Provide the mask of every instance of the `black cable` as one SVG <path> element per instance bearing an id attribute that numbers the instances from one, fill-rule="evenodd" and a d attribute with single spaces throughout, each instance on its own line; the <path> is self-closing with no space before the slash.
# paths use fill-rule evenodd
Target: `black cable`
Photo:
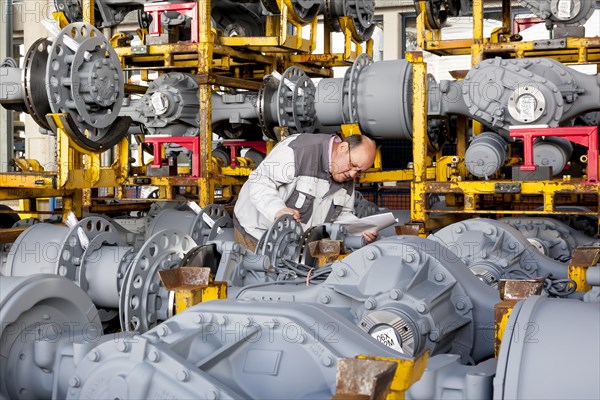
<path id="1" fill-rule="evenodd" d="M 567 297 L 575 292 L 577 288 L 576 282 L 570 279 L 558 279 L 549 274 L 544 279 L 544 289 L 550 296 L 555 297 Z"/>

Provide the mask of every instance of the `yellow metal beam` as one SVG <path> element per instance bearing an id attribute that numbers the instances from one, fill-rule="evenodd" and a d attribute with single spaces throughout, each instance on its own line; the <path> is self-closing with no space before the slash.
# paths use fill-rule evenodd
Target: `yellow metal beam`
<path id="1" fill-rule="evenodd" d="M 408 52 L 406 57 L 413 67 L 413 81 L 412 85 L 413 99 L 413 154 L 414 178 L 411 188 L 411 194 L 412 198 L 411 207 L 411 222 L 424 222 L 426 217 L 424 212 L 426 207 L 427 199 L 423 190 L 423 184 L 427 179 L 427 145 L 428 141 L 427 130 L 427 67 L 423 60 L 422 53 L 413 52 L 413 53 Z"/>

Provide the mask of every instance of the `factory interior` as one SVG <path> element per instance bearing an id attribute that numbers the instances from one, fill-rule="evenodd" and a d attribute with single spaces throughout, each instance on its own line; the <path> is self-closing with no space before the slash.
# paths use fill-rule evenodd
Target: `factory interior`
<path id="1" fill-rule="evenodd" d="M 0 399 L 248 399 L 425 400 L 600 399 L 600 0 L 2 0 L 0 12 Z"/>

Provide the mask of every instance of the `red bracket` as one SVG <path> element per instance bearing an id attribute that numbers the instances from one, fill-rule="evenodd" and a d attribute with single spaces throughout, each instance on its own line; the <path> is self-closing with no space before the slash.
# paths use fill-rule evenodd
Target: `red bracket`
<path id="1" fill-rule="evenodd" d="M 161 136 L 152 136 L 148 135 L 144 139 L 145 143 L 153 144 L 153 153 L 154 159 L 151 168 L 159 168 L 163 166 L 162 159 L 162 146 L 167 143 L 177 144 L 191 151 L 192 166 L 191 171 L 193 177 L 200 177 L 200 164 L 199 160 L 200 148 L 200 137 L 196 136 L 183 137 Z"/>
<path id="2" fill-rule="evenodd" d="M 234 159 L 240 155 L 239 149 L 248 147 L 258 151 L 262 153 L 266 153 L 266 142 L 262 141 L 232 140 L 228 139 L 223 141 L 223 146 L 229 149 L 230 153 L 230 158 L 233 166 Z"/>
<path id="3" fill-rule="evenodd" d="M 533 160 L 533 143 L 536 138 L 552 136 L 563 138 L 577 144 L 583 145 L 588 148 L 587 157 L 587 183 L 598 183 L 599 170 L 598 169 L 599 152 L 598 141 L 598 127 L 594 126 L 592 127 L 565 127 L 551 128 L 547 127 L 541 128 L 521 128 L 511 129 L 510 136 L 514 138 L 521 138 L 524 143 L 524 165 L 520 167 L 522 171 L 533 171 L 537 168 Z"/>
<path id="4" fill-rule="evenodd" d="M 198 17 L 198 2 L 187 2 L 185 3 L 164 3 L 144 4 L 144 11 L 152 15 L 152 22 L 149 34 L 152 35 L 159 35 L 162 33 L 162 29 L 160 15 L 165 12 L 170 11 L 175 11 L 191 18 L 192 19 L 191 26 L 191 43 L 198 43 L 198 34 L 199 30 Z"/>

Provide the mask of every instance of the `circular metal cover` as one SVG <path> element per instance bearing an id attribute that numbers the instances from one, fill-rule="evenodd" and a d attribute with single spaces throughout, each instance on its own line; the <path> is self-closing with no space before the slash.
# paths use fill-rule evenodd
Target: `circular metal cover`
<path id="1" fill-rule="evenodd" d="M 293 20 L 300 24 L 308 24 L 319 14 L 321 2 L 320 0 L 284 0 L 285 5 L 288 7 L 289 15 Z"/>
<path id="2" fill-rule="evenodd" d="M 291 132 L 298 133 L 309 133 L 313 132 L 316 119 L 315 103 L 316 87 L 312 81 L 303 70 L 294 66 L 287 69 L 284 73 L 278 87 L 277 94 L 277 119 L 280 126 L 285 126 L 289 128 Z M 293 85 L 293 89 L 290 88 L 286 82 L 291 82 Z"/>
<path id="3" fill-rule="evenodd" d="M 374 22 L 375 8 L 375 0 L 369 0 L 356 1 L 352 0 L 325 0 L 323 4 L 323 11 L 325 22 L 330 26 L 331 30 L 338 32 L 342 31 L 340 17 L 346 16 L 351 18 L 352 22 L 351 30 L 355 40 L 359 42 L 363 42 L 370 39 L 376 26 Z"/>
<path id="4" fill-rule="evenodd" d="M 25 103 L 28 113 L 34 120 L 39 125 L 45 129 L 51 130 L 45 116 L 51 112 L 51 108 L 46 91 L 46 85 L 45 78 L 49 55 L 49 50 L 53 43 L 48 40 L 43 38 L 35 41 L 29 48 L 25 56 L 23 85 L 25 97 Z"/>
<path id="5" fill-rule="evenodd" d="M 257 103 L 258 109 L 258 120 L 263 134 L 268 138 L 272 140 L 278 141 L 278 139 L 274 132 L 274 129 L 277 125 L 278 120 L 277 115 L 273 115 L 271 105 L 272 100 L 276 95 L 278 93 L 279 83 L 277 79 L 271 75 L 267 75 L 264 80 L 259 90 Z"/>
<path id="6" fill-rule="evenodd" d="M 351 67 L 345 74 L 343 86 L 342 108 L 343 122 L 347 124 L 359 123 L 358 100 L 358 85 L 359 77 L 362 71 L 373 63 L 372 57 L 365 53 L 361 53 L 356 59 Z"/>
<path id="7" fill-rule="evenodd" d="M 120 314 L 121 328 L 125 331 L 136 331 L 143 333 L 164 320 L 168 319 L 169 293 L 163 286 L 158 272 L 162 270 L 171 269 L 179 265 L 180 261 L 186 253 L 197 245 L 191 237 L 176 230 L 169 229 L 159 232 L 152 236 L 140 250 L 136 256 L 126 274 L 120 294 Z"/>
<path id="8" fill-rule="evenodd" d="M 271 261 L 273 266 L 278 267 L 283 266 L 282 259 L 294 261 L 298 260 L 300 255 L 300 240 L 303 235 L 303 230 L 301 224 L 295 221 L 291 215 L 285 214 L 275 220 L 270 228 L 261 238 L 256 249 L 256 254 L 268 256 Z"/>
<path id="9" fill-rule="evenodd" d="M 75 134 L 79 137 L 97 143 L 109 136 L 111 126 L 116 120 L 122 105 L 124 94 L 124 81 L 119 59 L 115 52 L 99 30 L 87 24 L 78 22 L 69 25 L 62 30 L 55 40 L 50 51 L 46 72 L 47 96 L 53 113 L 69 113 L 80 132 Z M 73 49 L 66 43 L 76 43 L 77 49 Z M 111 75 L 106 71 L 114 71 Z M 93 74 L 101 74 L 100 78 Z"/>

